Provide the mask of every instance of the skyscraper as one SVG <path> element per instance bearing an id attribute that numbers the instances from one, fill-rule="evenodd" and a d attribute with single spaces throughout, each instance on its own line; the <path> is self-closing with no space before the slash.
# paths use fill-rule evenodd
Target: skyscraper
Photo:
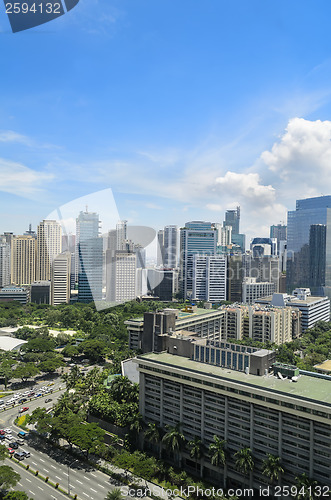
<path id="1" fill-rule="evenodd" d="M 279 225 L 274 225 L 270 226 L 270 238 L 276 238 L 277 240 L 278 248 L 279 246 L 280 241 L 286 241 L 287 239 L 287 226 L 282 224 L 277 224 Z"/>
<path id="2" fill-rule="evenodd" d="M 240 208 L 239 206 L 234 210 L 228 210 L 225 212 L 225 216 L 224 227 L 229 226 L 233 227 L 232 228 L 232 234 L 239 234 L 240 224 Z"/>
<path id="3" fill-rule="evenodd" d="M 127 222 L 128 221 L 124 220 L 123 221 L 119 221 L 116 226 L 116 250 L 121 251 L 126 249 L 127 231 Z"/>
<path id="4" fill-rule="evenodd" d="M 0 288 L 10 285 L 11 281 L 10 268 L 10 244 L 7 242 L 5 237 L 0 237 Z"/>
<path id="5" fill-rule="evenodd" d="M 287 240 L 287 291 L 291 293 L 294 288 L 307 288 L 309 285 L 313 273 L 316 277 L 312 291 L 314 295 L 323 293 L 331 297 L 331 196 L 320 196 L 296 201 L 296 211 L 288 211 Z M 322 235 L 324 230 L 321 228 L 316 228 L 311 231 L 311 225 L 322 225 L 326 226 L 326 232 L 325 241 Z M 320 248 L 317 250 L 316 241 L 319 246 L 322 241 L 325 242 L 325 249 Z M 325 274 L 325 283 L 323 283 L 323 277 Z M 322 267 L 326 267 L 323 274 Z M 318 275 L 319 282 L 316 281 Z M 310 244 L 313 246 L 310 250 Z"/>
<path id="6" fill-rule="evenodd" d="M 55 306 L 62 303 L 70 303 L 70 276 L 71 260 L 71 256 L 70 252 L 64 252 L 54 258 L 53 262 L 52 271 L 51 300 L 51 304 Z"/>
<path id="7" fill-rule="evenodd" d="M 136 261 L 137 257 L 136 253 L 129 252 L 124 250 L 125 251 L 116 251 L 114 256 L 111 260 L 110 280 L 107 284 L 107 300 L 111 302 L 121 303 L 127 301 L 134 300 L 136 296 Z"/>
<path id="8" fill-rule="evenodd" d="M 226 275 L 227 261 L 225 256 L 219 255 L 203 255 L 195 254 L 193 257 L 193 279 L 192 296 L 193 300 L 202 300 L 214 303 L 218 303 L 226 300 Z"/>
<path id="9" fill-rule="evenodd" d="M 37 281 L 41 281 L 50 280 L 52 275 L 52 264 L 55 257 L 61 253 L 62 249 L 62 231 L 61 226 L 56 220 L 44 220 L 38 225 L 37 232 L 37 248 L 36 271 L 36 277 Z"/>
<path id="10" fill-rule="evenodd" d="M 170 226 L 165 226 L 164 231 L 164 236 L 163 259 L 163 267 L 166 269 L 173 269 L 177 267 L 178 242 L 178 237 L 177 226 L 169 225 Z"/>
<path id="11" fill-rule="evenodd" d="M 13 237 L 11 249 L 11 280 L 14 285 L 29 285 L 35 281 L 36 271 L 36 240 L 34 237 L 26 235 Z"/>
<path id="12" fill-rule="evenodd" d="M 81 212 L 76 220 L 76 266 L 78 270 L 78 301 L 83 302 L 90 302 L 102 299 L 103 240 L 99 235 L 99 214 L 86 211 Z"/>
<path id="13" fill-rule="evenodd" d="M 158 266 L 163 268 L 164 256 L 164 230 L 159 230 L 157 234 L 157 266 Z"/>
<path id="14" fill-rule="evenodd" d="M 326 263 L 326 225 L 320 224 L 314 224 L 310 226 L 309 241 L 309 281 L 308 285 L 313 295 L 317 296 L 324 295 Z"/>
<path id="15" fill-rule="evenodd" d="M 193 254 L 208 255 L 216 255 L 217 236 L 217 232 L 214 226 L 209 222 L 195 221 L 185 223 L 185 227 L 180 229 L 180 291 L 183 298 L 191 297 L 192 293 L 193 261 Z"/>

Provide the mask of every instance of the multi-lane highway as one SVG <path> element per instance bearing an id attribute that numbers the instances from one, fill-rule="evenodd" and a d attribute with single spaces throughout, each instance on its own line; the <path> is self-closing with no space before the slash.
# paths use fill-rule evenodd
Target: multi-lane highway
<path id="1" fill-rule="evenodd" d="M 25 442 L 22 448 L 31 453 L 30 457 L 24 459 L 23 464 L 29 464 L 31 469 L 36 470 L 44 477 L 48 476 L 53 483 L 59 483 L 60 487 L 66 491 L 70 490 L 71 495 L 77 494 L 79 499 L 102 500 L 113 487 L 110 477 L 87 465 L 83 462 L 75 459 L 70 455 L 56 448 L 50 448 L 50 444 L 32 435 Z M 64 498 L 63 494 L 23 468 L 12 460 L 6 459 L 21 476 L 20 482 L 15 489 L 22 489 L 33 498 L 47 500 Z M 51 407 L 55 400 L 63 393 L 63 389 L 59 391 L 60 381 L 52 385 L 53 393 L 25 403 L 23 404 L 29 407 L 29 412 L 38 407 Z M 0 413 L 0 429 L 11 427 L 13 437 L 17 436 L 20 429 L 13 424 L 15 418 L 22 406 L 14 407 Z M 52 402 L 44 403 L 47 398 L 52 398 Z"/>

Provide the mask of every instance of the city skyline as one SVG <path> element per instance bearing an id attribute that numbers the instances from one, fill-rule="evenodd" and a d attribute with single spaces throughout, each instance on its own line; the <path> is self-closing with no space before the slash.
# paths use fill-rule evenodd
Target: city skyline
<path id="1" fill-rule="evenodd" d="M 224 211 L 240 205 L 242 210 L 242 231 L 248 235 L 268 236 L 269 226 L 285 220 L 286 210 L 295 210 L 295 200 L 331 191 L 328 175 L 331 146 L 330 44 L 327 20 L 331 11 L 330 3 L 323 1 L 319 10 L 306 2 L 236 2 L 232 4 L 210 0 L 194 3 L 182 0 L 175 7 L 167 2 L 102 1 L 96 2 L 81 2 L 71 12 L 47 25 L 12 35 L 6 15 L 0 16 L 0 32 L 3 49 L 3 71 L 0 102 L 0 231 L 23 232 L 30 222 L 35 226 L 53 210 L 79 197 L 107 188 L 113 190 L 120 217 L 135 225 L 146 225 L 156 228 L 170 224 L 179 225 L 188 220 L 220 220 Z M 35 55 L 27 61 L 23 59 L 26 53 Z"/>

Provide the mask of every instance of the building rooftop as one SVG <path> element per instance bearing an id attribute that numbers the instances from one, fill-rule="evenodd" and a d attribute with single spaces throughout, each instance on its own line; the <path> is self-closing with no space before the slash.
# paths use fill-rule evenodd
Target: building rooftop
<path id="1" fill-rule="evenodd" d="M 190 313 L 191 312 L 185 312 L 180 309 L 176 309 L 175 311 L 176 311 L 178 315 L 178 319 L 176 321 L 188 319 L 202 315 L 211 315 L 211 314 L 219 312 L 219 310 L 215 309 L 209 309 L 197 308 L 194 312 Z M 126 321 L 140 323 L 144 321 L 144 317 L 137 317 L 139 318 L 133 318 Z"/>
<path id="2" fill-rule="evenodd" d="M 331 371 L 331 360 L 326 360 L 326 361 L 318 365 L 315 365 L 314 367 L 319 370 L 323 370 L 329 372 L 327 371 Z"/>
<path id="3" fill-rule="evenodd" d="M 278 393 L 297 398 L 300 398 L 326 405 L 331 407 L 331 381 L 304 375 L 299 376 L 297 383 L 288 379 L 282 380 L 272 375 L 264 376 L 258 376 L 224 368 L 191 360 L 187 358 L 166 353 L 151 353 L 138 356 L 138 360 L 145 360 L 156 361 L 165 365 L 174 366 L 180 369 L 188 370 L 208 376 L 208 375 L 249 386 L 267 390 L 274 393 Z"/>

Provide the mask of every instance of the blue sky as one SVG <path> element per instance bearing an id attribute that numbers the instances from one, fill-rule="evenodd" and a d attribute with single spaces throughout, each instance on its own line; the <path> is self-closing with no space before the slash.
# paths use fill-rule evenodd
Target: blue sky
<path id="1" fill-rule="evenodd" d="M 225 209 L 242 206 L 242 229 L 250 236 L 267 236 L 269 225 L 286 219 L 286 209 L 293 209 L 297 198 L 331 193 L 331 36 L 329 26 L 331 7 L 330 1 L 233 0 L 81 0 L 69 14 L 40 27 L 13 35 L 3 7 L 0 11 L 0 47 L 1 59 L 0 98 L 0 231 L 23 232 L 30 221 L 35 226 L 55 209 L 76 199 L 107 188 L 112 190 L 120 217 L 134 224 L 159 228 L 167 224 L 183 225 L 186 221 L 200 219 L 222 222 Z M 90 210 L 111 209 L 89 205 Z"/>

